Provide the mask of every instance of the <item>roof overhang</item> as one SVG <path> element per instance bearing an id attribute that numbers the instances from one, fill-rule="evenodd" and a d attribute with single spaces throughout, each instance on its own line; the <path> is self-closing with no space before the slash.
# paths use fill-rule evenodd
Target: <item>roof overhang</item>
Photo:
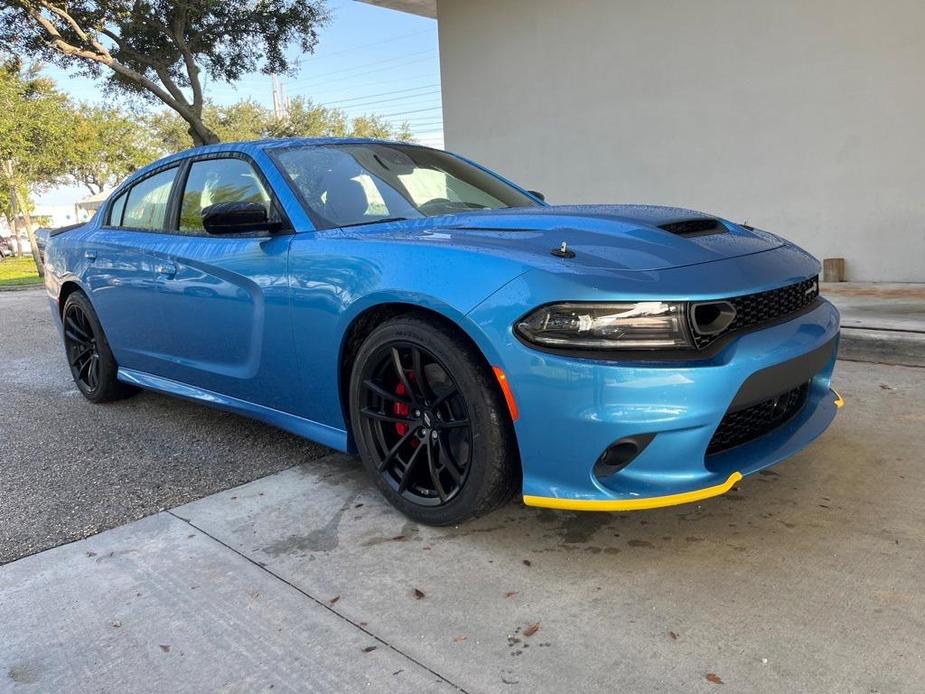
<path id="1" fill-rule="evenodd" d="M 437 19 L 437 4 L 436 0 L 357 0 L 366 3 L 431 18 Z"/>

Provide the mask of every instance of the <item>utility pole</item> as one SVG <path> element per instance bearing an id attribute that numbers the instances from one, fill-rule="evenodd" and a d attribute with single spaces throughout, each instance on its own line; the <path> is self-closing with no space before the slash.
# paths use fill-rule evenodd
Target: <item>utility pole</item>
<path id="1" fill-rule="evenodd" d="M 286 119 L 288 112 L 289 101 L 285 94 L 284 88 L 280 84 L 277 73 L 273 73 L 271 77 L 272 81 L 273 101 L 273 105 L 274 115 L 277 120 L 282 120 Z"/>

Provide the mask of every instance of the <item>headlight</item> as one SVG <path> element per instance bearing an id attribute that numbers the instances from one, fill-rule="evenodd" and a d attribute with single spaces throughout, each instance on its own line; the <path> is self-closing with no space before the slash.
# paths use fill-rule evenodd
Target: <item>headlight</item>
<path id="1" fill-rule="evenodd" d="M 583 303 L 564 303 L 540 307 L 519 321 L 514 328 L 525 341 L 541 346 L 556 348 L 648 350 L 653 349 L 680 349 L 692 347 L 683 303 L 651 301 L 647 302 L 595 304 Z"/>

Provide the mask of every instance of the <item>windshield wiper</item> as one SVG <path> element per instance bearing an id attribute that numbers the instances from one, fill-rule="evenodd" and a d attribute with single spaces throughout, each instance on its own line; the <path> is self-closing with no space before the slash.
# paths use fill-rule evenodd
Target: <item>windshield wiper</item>
<path id="1" fill-rule="evenodd" d="M 378 219 L 359 222 L 343 225 L 339 225 L 343 228 L 380 223 L 403 221 L 408 221 L 410 218 L 399 216 L 392 217 L 387 217 Z"/>

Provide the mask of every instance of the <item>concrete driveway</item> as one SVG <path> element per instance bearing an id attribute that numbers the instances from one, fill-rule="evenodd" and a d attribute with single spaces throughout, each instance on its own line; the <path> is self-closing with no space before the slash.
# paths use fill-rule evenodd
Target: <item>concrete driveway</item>
<path id="1" fill-rule="evenodd" d="M 919 690 L 925 677 L 925 507 L 922 503 L 925 369 L 840 362 L 835 378 L 848 404 L 823 440 L 772 471 L 743 481 L 731 494 L 701 504 L 628 514 L 581 514 L 528 509 L 516 503 L 474 523 L 438 530 L 409 522 L 380 500 L 354 459 L 326 456 L 0 568 L 0 690 L 25 691 L 375 691 L 640 691 L 897 692 Z M 177 442 L 189 439 L 191 406 L 166 400 L 160 412 Z M 96 421 L 96 409 L 74 405 L 71 416 L 90 430 Z M 229 426 L 222 434 L 230 449 L 247 444 L 247 434 Z M 139 456 L 141 447 L 134 442 L 115 452 L 117 461 Z M 158 474 L 156 460 L 134 469 L 139 478 Z M 94 452 L 74 451 L 75 461 L 94 466 Z M 295 459 L 301 443 L 279 443 Z M 269 428 L 266 435 L 284 442 L 289 438 Z M 208 469 L 209 457 L 186 465 Z"/>

